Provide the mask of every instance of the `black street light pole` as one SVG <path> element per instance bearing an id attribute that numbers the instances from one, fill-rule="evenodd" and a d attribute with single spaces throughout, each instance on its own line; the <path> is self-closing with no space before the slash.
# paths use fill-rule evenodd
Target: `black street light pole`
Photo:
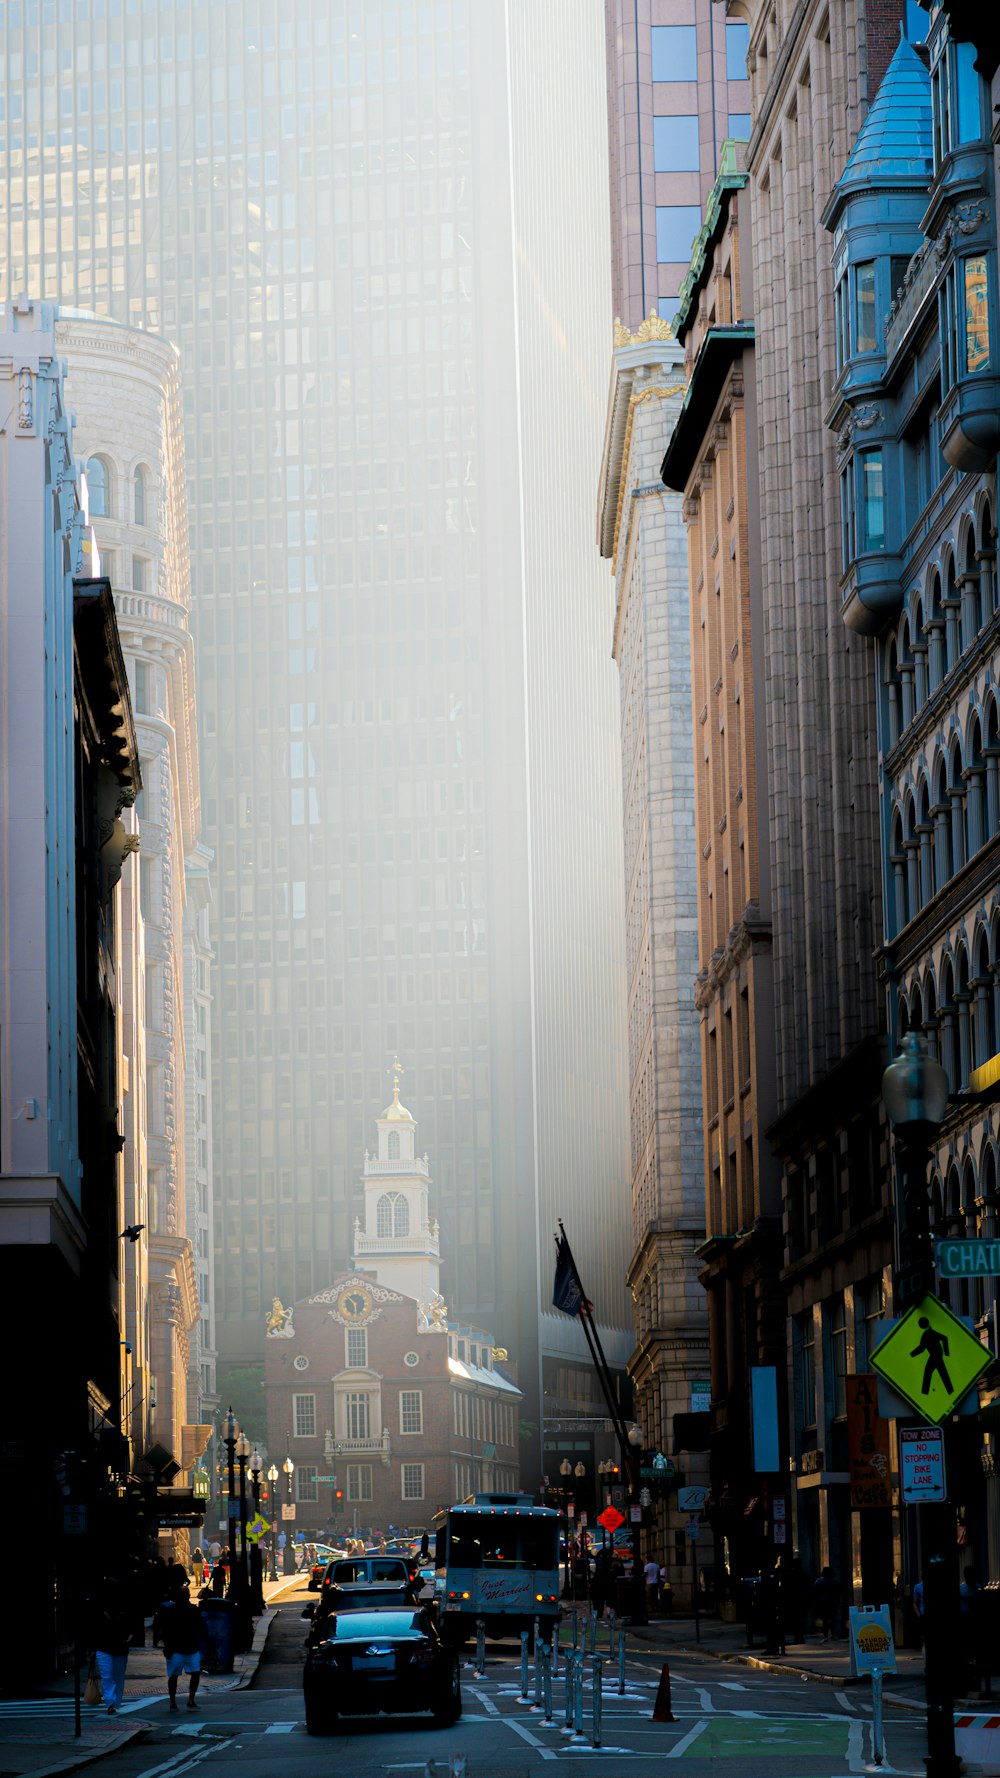
<path id="1" fill-rule="evenodd" d="M 899 1041 L 900 1054 L 883 1075 L 882 1094 L 899 1150 L 902 1192 L 894 1174 L 897 1248 L 894 1272 L 894 1310 L 900 1315 L 935 1289 L 935 1277 L 928 1180 L 928 1167 L 933 1141 L 948 1104 L 947 1072 L 929 1055 L 925 1034 L 911 1030 Z M 925 1762 L 928 1778 L 957 1778 L 962 1766 L 955 1749 L 954 1720 L 954 1651 L 959 1631 L 959 1605 L 954 1564 L 954 1540 L 947 1537 L 954 1516 L 947 1504 L 925 1504 L 917 1508 L 924 1594 L 925 1676 L 928 1752 Z"/>
<path id="2" fill-rule="evenodd" d="M 249 1554 L 250 1570 L 250 1602 L 252 1614 L 260 1616 L 265 1608 L 263 1593 L 263 1563 L 259 1537 L 255 1535 Z M 255 1519 L 260 1516 L 261 1481 L 263 1462 L 258 1449 L 254 1446 L 249 1465 Z"/>
<path id="3" fill-rule="evenodd" d="M 269 1582 L 277 1582 L 279 1578 L 277 1563 L 277 1546 L 279 1507 L 278 1487 L 279 1473 L 277 1466 L 272 1462 L 267 1471 L 267 1477 L 269 1485 L 269 1505 L 271 1514 L 270 1559 L 268 1578 Z"/>
<path id="4" fill-rule="evenodd" d="M 285 1576 L 295 1574 L 295 1565 L 293 1532 L 294 1520 L 293 1516 L 292 1479 L 295 1465 L 289 1454 L 287 1454 L 282 1467 L 285 1475 L 285 1503 L 289 1510 L 285 1522 L 287 1529 L 283 1557 L 283 1564 Z"/>
<path id="5" fill-rule="evenodd" d="M 235 1472 L 235 1449 L 237 1437 L 237 1428 L 231 1404 L 226 1419 L 223 1440 L 226 1447 L 227 1459 L 227 1528 L 226 1543 L 230 1552 L 230 1578 L 232 1575 L 234 1564 L 233 1538 L 234 1532 Z"/>
<path id="6" fill-rule="evenodd" d="M 243 1602 L 245 1606 L 249 1599 L 249 1579 L 246 1532 L 247 1522 L 247 1498 L 246 1489 L 247 1463 L 250 1453 L 250 1445 L 245 1433 L 241 1430 L 236 1446 L 236 1455 L 239 1472 L 239 1516 L 240 1536 L 239 1559 L 240 1588 Z"/>

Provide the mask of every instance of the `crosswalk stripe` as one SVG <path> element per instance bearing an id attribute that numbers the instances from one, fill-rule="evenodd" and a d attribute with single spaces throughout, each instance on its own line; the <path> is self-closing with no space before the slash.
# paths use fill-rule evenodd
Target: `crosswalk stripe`
<path id="1" fill-rule="evenodd" d="M 285 1722 L 276 1722 L 269 1724 L 265 1730 L 265 1734 L 275 1734 L 290 1733 L 299 1725 L 294 1721 L 287 1721 Z"/>

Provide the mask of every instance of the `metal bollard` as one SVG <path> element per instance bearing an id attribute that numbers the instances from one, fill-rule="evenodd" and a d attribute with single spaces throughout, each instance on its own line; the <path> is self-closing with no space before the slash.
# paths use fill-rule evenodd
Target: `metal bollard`
<path id="1" fill-rule="evenodd" d="M 574 1604 L 572 1616 L 572 1650 L 575 1655 L 577 1649 L 579 1637 L 579 1615 Z"/>
<path id="2" fill-rule="evenodd" d="M 560 1649 L 559 1645 L 560 1627 L 558 1619 L 553 1626 L 551 1641 L 551 1672 L 554 1679 L 559 1676 L 559 1655 Z"/>
<path id="3" fill-rule="evenodd" d="M 593 1657 L 596 1651 L 598 1617 L 597 1613 L 592 1611 L 590 1615 L 590 1653 Z"/>
<path id="4" fill-rule="evenodd" d="M 551 1660 L 551 1649 L 549 1644 L 543 1642 L 542 1647 L 543 1660 L 542 1665 L 544 1720 L 546 1724 L 551 1724 L 553 1717 Z"/>
<path id="5" fill-rule="evenodd" d="M 566 1656 L 565 1677 L 565 1694 L 564 1733 L 572 1733 L 575 1716 L 576 1651 L 568 1651 Z"/>
<path id="6" fill-rule="evenodd" d="M 596 1749 L 601 1747 L 602 1695 L 602 1675 L 603 1659 L 595 1654 L 591 1659 L 592 1675 L 592 1713 L 591 1746 Z"/>
<path id="7" fill-rule="evenodd" d="M 626 1689 L 625 1671 L 626 1659 L 626 1641 L 624 1625 L 619 1629 L 618 1656 L 618 1696 L 624 1696 Z"/>
<path id="8" fill-rule="evenodd" d="M 485 1642 L 485 1621 L 479 1617 L 476 1626 L 476 1669 L 479 1676 L 484 1678 L 486 1665 Z"/>
<path id="9" fill-rule="evenodd" d="M 609 1641 L 608 1654 L 609 1660 L 613 1660 L 615 1652 L 616 1616 L 615 1612 L 612 1608 L 608 1613 L 608 1627 Z"/>
<path id="10" fill-rule="evenodd" d="M 537 1617 L 535 1621 L 536 1627 L 534 1646 L 534 1694 L 532 1706 L 532 1710 L 540 1710 L 542 1702 L 542 1684 L 543 1644 L 538 1631 L 538 1622 Z"/>
<path id="11" fill-rule="evenodd" d="M 449 1778 L 466 1778 L 467 1770 L 467 1755 L 463 1754 L 451 1756 L 449 1768 Z"/>
<path id="12" fill-rule="evenodd" d="M 583 1723 L 585 1678 L 585 1655 L 582 1650 L 576 1657 L 576 1681 L 574 1691 L 574 1738 L 584 1739 Z"/>
<path id="13" fill-rule="evenodd" d="M 522 1630 L 520 1634 L 521 1646 L 520 1681 L 520 1695 L 522 1700 L 526 1701 L 529 1694 L 529 1634 L 528 1630 Z"/>

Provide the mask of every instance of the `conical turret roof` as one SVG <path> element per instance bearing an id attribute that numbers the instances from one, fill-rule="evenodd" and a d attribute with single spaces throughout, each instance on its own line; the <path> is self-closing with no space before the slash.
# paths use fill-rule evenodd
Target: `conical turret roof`
<path id="1" fill-rule="evenodd" d="M 835 189 L 839 194 L 865 186 L 906 185 L 928 186 L 933 173 L 931 89 L 928 71 L 910 43 L 902 36 Z"/>

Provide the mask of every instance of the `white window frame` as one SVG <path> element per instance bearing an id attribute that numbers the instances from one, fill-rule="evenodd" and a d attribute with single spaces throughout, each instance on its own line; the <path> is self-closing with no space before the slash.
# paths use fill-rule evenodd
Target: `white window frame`
<path id="1" fill-rule="evenodd" d="M 349 1392 L 346 1397 L 347 1423 L 347 1437 L 353 1439 L 367 1439 L 373 1436 L 372 1431 L 373 1418 L 371 1392 L 365 1390 Z"/>
<path id="2" fill-rule="evenodd" d="M 346 1491 L 348 1502 L 369 1502 L 373 1499 L 372 1466 L 368 1464 L 348 1464 L 347 1469 L 347 1486 Z"/>
<path id="3" fill-rule="evenodd" d="M 399 1423 L 401 1436 L 417 1436 L 423 1433 L 422 1389 L 400 1390 L 400 1402 Z M 406 1425 L 408 1415 L 406 1406 L 410 1403 L 410 1417 L 413 1417 L 412 1403 L 416 1404 L 416 1425 Z"/>
<path id="4" fill-rule="evenodd" d="M 319 1499 L 319 1486 L 318 1482 L 319 1468 L 318 1464 L 300 1464 L 296 1465 L 295 1478 L 296 1501 L 303 1503 L 316 1503 Z"/>
<path id="5" fill-rule="evenodd" d="M 316 1397 L 314 1392 L 294 1394 L 292 1402 L 293 1412 L 293 1437 L 298 1438 L 316 1438 Z M 311 1420 L 311 1425 L 302 1424 Z M 309 1404 L 307 1409 L 304 1404 Z"/>
<path id="6" fill-rule="evenodd" d="M 368 1339 L 367 1328 L 347 1328 L 345 1332 L 345 1360 L 347 1369 L 368 1369 Z M 352 1353 L 352 1341 L 361 1343 L 361 1356 Z"/>
<path id="7" fill-rule="evenodd" d="M 424 1500 L 424 1463 L 403 1463 L 401 1467 L 401 1497 L 404 1501 L 419 1500 Z M 419 1492 L 413 1492 L 409 1484 L 412 1478 L 419 1482 Z"/>

